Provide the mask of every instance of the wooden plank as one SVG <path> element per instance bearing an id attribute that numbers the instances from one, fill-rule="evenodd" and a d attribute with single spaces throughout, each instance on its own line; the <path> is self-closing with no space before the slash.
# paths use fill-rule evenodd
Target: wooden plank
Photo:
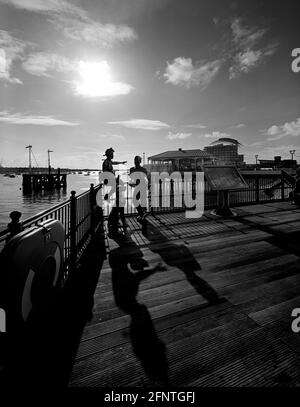
<path id="1" fill-rule="evenodd" d="M 251 300 L 255 300 L 261 297 L 272 297 L 276 298 L 276 295 L 281 292 L 288 292 L 294 289 L 294 287 L 299 287 L 300 281 L 300 275 L 296 275 L 277 281 L 270 282 L 257 287 L 257 286 L 242 290 L 237 291 L 235 290 L 228 290 L 228 293 L 226 294 L 226 298 L 236 305 L 245 304 Z"/>
<path id="2" fill-rule="evenodd" d="M 260 325 L 264 326 L 279 319 L 285 319 L 291 323 L 292 319 L 291 315 L 292 309 L 299 308 L 300 300 L 300 295 L 291 299 L 274 305 L 266 308 L 257 312 L 249 313 L 249 317 L 250 317 Z"/>
<path id="3" fill-rule="evenodd" d="M 209 219 L 209 214 L 197 220 L 185 219 L 184 213 L 159 214 L 148 219 L 156 234 L 156 238 L 144 236 L 135 218 L 127 218 L 132 232 L 131 237 L 136 246 L 131 250 L 140 250 L 140 255 L 152 266 L 160 260 L 168 267 L 167 271 L 156 273 L 141 281 L 138 288 L 137 300 L 141 303 L 137 307 L 146 319 L 136 324 L 135 339 L 132 338 L 132 327 L 135 323 L 135 316 L 127 314 L 116 305 L 112 285 L 112 273 L 108 259 L 104 264 L 95 294 L 94 318 L 85 327 L 70 382 L 71 386 L 151 386 L 163 383 L 167 379 L 158 370 L 169 372 L 170 384 L 174 386 L 287 386 L 300 384 L 299 339 L 290 329 L 292 307 L 296 307 L 300 300 L 299 256 L 286 245 L 282 246 L 273 238 L 272 233 L 282 232 L 282 240 L 287 232 L 298 232 L 299 212 L 288 203 L 280 202 L 239 208 L 239 216 L 245 213 L 245 218 L 217 219 Z M 216 291 L 220 297 L 225 296 L 226 300 L 215 304 L 209 303 L 193 283 L 202 281 Z M 252 224 L 239 222 L 248 218 Z M 146 337 L 147 331 L 151 338 L 150 342 Z M 265 229 L 258 229 L 262 225 Z"/>
<path id="4" fill-rule="evenodd" d="M 281 343 L 279 341 L 274 343 L 271 350 L 265 347 L 262 349 L 258 349 L 243 358 L 226 365 L 207 375 L 203 376 L 190 384 L 190 386 L 212 387 L 243 386 L 268 386 L 284 384 L 288 383 L 295 379 L 299 384 L 300 364 L 300 360 Z M 286 373 L 289 369 L 289 374 Z"/>
<path id="5" fill-rule="evenodd" d="M 242 333 L 240 332 L 249 333 L 254 327 L 253 322 L 240 314 L 236 314 L 226 323 L 216 327 L 205 332 L 201 332 L 201 322 L 193 326 L 197 328 L 196 333 L 189 336 L 185 335 L 182 339 L 182 328 L 177 326 L 177 336 L 174 330 L 170 331 L 166 330 L 160 336 L 160 340 L 164 343 L 168 343 L 168 357 L 169 363 L 175 364 L 180 362 L 188 357 L 192 358 L 194 353 L 199 348 L 202 352 L 205 347 L 205 352 L 208 358 L 213 357 L 216 345 L 212 339 L 218 336 L 234 342 L 236 337 Z M 128 350 L 122 347 L 122 351 L 118 348 L 110 349 L 109 360 L 105 354 L 105 360 L 101 355 L 101 372 L 96 366 L 96 371 L 84 379 L 84 384 L 87 385 L 99 383 L 103 385 L 110 386 L 116 375 L 120 381 L 120 372 L 124 367 L 125 362 L 129 365 L 131 385 L 137 371 L 134 364 L 138 363 L 134 355 L 130 355 Z M 156 357 L 148 342 L 144 352 L 150 352 L 152 359 Z M 122 379 L 122 385 L 129 385 L 124 381 L 128 379 L 125 373 Z M 185 343 L 189 342 L 190 346 L 182 346 L 182 340 Z M 114 363 L 108 364 L 110 359 Z M 107 376 L 109 381 L 107 382 Z"/>

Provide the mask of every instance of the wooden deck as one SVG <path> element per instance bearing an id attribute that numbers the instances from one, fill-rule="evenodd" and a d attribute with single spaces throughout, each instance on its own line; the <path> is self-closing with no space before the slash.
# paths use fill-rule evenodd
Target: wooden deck
<path id="1" fill-rule="evenodd" d="M 130 228 L 127 238 L 118 241 L 108 240 L 108 255 L 103 265 L 94 296 L 93 317 L 84 328 L 69 382 L 69 387 L 88 386 L 105 387 L 166 385 L 181 386 L 300 386 L 300 331 L 297 335 L 291 329 L 292 318 L 291 313 L 294 308 L 300 308 L 300 249 L 299 245 L 300 229 L 300 209 L 288 202 L 281 202 L 236 208 L 237 217 L 224 219 L 214 217 L 208 212 L 199 220 L 185 219 L 184 214 L 174 213 L 149 216 L 146 227 L 142 230 L 135 217 L 127 218 Z"/>

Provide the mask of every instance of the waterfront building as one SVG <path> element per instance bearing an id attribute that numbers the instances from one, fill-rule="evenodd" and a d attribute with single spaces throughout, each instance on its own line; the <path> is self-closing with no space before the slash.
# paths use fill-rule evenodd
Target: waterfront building
<path id="1" fill-rule="evenodd" d="M 221 138 L 204 147 L 204 152 L 208 153 L 209 155 L 213 156 L 217 159 L 219 164 L 231 165 L 235 165 L 239 167 L 244 166 L 244 156 L 238 153 L 238 149 L 241 144 L 237 140 L 230 138 Z"/>
<path id="2" fill-rule="evenodd" d="M 196 149 L 186 150 L 180 148 L 177 150 L 168 151 L 148 157 L 148 163 L 144 166 L 150 171 L 156 171 L 160 172 L 165 171 L 169 172 L 178 171 L 201 171 L 204 165 L 209 165 L 213 164 L 217 160 L 213 156 L 206 152 L 200 149 Z"/>

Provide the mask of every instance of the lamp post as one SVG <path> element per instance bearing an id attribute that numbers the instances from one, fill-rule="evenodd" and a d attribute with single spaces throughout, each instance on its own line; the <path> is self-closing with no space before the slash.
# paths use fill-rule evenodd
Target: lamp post
<path id="1" fill-rule="evenodd" d="M 54 151 L 48 149 L 47 153 L 48 151 L 48 170 L 50 176 L 51 170 L 50 157 L 50 153 Z"/>
<path id="2" fill-rule="evenodd" d="M 31 159 L 32 149 L 32 145 L 29 145 L 25 148 L 28 149 L 29 153 L 29 171 L 31 174 L 32 168 L 32 163 Z"/>
<path id="3" fill-rule="evenodd" d="M 258 161 L 258 154 L 255 155 L 256 164 L 256 168 L 255 168 L 257 171 Z"/>
<path id="4" fill-rule="evenodd" d="M 291 155 L 292 164 L 292 168 L 294 168 L 294 163 L 293 158 L 296 151 L 297 150 L 291 150 L 289 151 Z"/>

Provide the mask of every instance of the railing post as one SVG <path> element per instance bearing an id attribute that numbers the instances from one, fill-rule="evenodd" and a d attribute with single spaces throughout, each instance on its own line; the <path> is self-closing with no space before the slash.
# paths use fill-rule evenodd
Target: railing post
<path id="1" fill-rule="evenodd" d="M 74 272 L 76 269 L 77 254 L 76 245 L 76 241 L 77 219 L 77 202 L 76 191 L 71 191 L 70 204 L 70 264 L 71 272 Z"/>
<path id="2" fill-rule="evenodd" d="M 89 197 L 90 203 L 90 231 L 91 235 L 94 235 L 95 231 L 95 194 L 94 185 L 92 182 L 90 185 Z"/>
<path id="3" fill-rule="evenodd" d="M 281 172 L 281 199 L 283 202 L 285 198 L 285 194 L 284 179 L 284 175 L 282 170 Z"/>
<path id="4" fill-rule="evenodd" d="M 260 193 L 259 186 L 259 178 L 256 174 L 255 181 L 255 197 L 256 203 L 259 203 L 260 199 L 259 197 Z"/>

